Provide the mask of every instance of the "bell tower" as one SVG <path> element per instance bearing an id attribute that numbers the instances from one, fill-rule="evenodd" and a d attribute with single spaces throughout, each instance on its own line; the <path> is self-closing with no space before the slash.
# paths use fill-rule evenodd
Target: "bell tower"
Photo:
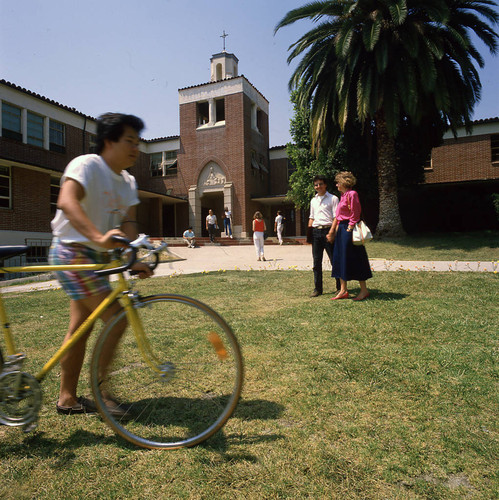
<path id="1" fill-rule="evenodd" d="M 238 58 L 233 54 L 227 53 L 225 46 L 225 40 L 228 35 L 224 30 L 222 35 L 219 37 L 223 38 L 223 48 L 222 53 L 214 54 L 210 60 L 211 62 L 211 82 L 215 82 L 239 76 L 238 75 Z"/>
<path id="2" fill-rule="evenodd" d="M 261 205 L 252 198 L 266 195 L 270 185 L 268 143 L 268 101 L 245 77 L 238 74 L 238 58 L 225 50 L 225 31 L 222 36 L 224 43 L 223 50 L 211 56 L 211 80 L 207 83 L 179 89 L 180 150 L 178 156 L 178 167 L 183 173 L 182 181 L 188 186 L 189 222 L 197 235 L 205 235 L 205 219 L 209 209 L 213 210 L 220 223 L 226 206 L 232 213 L 232 229 L 235 237 L 246 237 L 251 234 L 252 215 Z"/>
<path id="3" fill-rule="evenodd" d="M 225 51 L 213 55 L 210 60 L 211 62 L 211 82 L 214 82 L 236 77 L 238 76 L 238 60 L 236 56 Z"/>

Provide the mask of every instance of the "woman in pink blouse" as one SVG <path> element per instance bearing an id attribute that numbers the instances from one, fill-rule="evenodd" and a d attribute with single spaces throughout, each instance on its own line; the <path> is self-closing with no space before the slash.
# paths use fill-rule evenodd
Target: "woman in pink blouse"
<path id="1" fill-rule="evenodd" d="M 337 208 L 334 224 L 336 232 L 333 259 L 332 277 L 340 278 L 341 289 L 332 300 L 336 300 L 349 298 L 349 293 L 347 289 L 347 282 L 351 280 L 359 280 L 360 292 L 353 300 L 360 301 L 370 296 L 366 284 L 366 280 L 372 277 L 368 257 L 364 245 L 354 246 L 352 240 L 352 230 L 361 217 L 361 206 L 357 192 L 352 189 L 356 183 L 356 177 L 350 172 L 339 172 L 335 178 L 337 187 L 341 194 L 340 202 Z"/>

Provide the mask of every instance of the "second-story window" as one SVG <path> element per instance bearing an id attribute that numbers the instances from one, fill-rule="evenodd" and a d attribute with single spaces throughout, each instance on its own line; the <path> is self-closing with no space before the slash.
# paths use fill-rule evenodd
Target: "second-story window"
<path id="1" fill-rule="evenodd" d="M 225 120 L 225 102 L 224 98 L 220 98 L 222 99 L 218 99 L 215 101 L 216 117 L 216 122 L 226 121 Z"/>
<path id="2" fill-rule="evenodd" d="M 209 103 L 207 102 L 200 102 L 198 103 L 197 104 L 197 125 L 198 127 L 209 123 Z"/>
<path id="3" fill-rule="evenodd" d="M 27 116 L 27 143 L 38 146 L 43 147 L 44 137 L 44 125 L 43 123 L 44 119 L 40 116 L 28 111 Z"/>
<path id="4" fill-rule="evenodd" d="M 2 136 L 6 138 L 14 139 L 22 142 L 21 114 L 21 108 L 19 108 L 3 102 L 2 105 Z"/>
<path id="5" fill-rule="evenodd" d="M 65 152 L 65 125 L 59 122 L 57 122 L 51 119 L 49 123 L 49 128 L 50 132 L 49 137 L 49 146 L 51 151 L 61 152 L 61 153 Z"/>
<path id="6" fill-rule="evenodd" d="M 150 165 L 151 177 L 154 177 L 163 176 L 162 161 L 162 153 L 160 152 L 158 153 L 154 153 L 150 155 Z"/>
<path id="7" fill-rule="evenodd" d="M 491 135 L 491 162 L 495 164 L 499 165 L 499 134 L 495 134 Z"/>

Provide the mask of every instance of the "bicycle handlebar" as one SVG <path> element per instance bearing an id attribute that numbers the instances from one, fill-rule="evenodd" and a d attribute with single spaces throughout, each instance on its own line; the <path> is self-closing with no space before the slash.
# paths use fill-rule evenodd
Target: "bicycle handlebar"
<path id="1" fill-rule="evenodd" d="M 160 257 L 159 253 L 168 245 L 164 242 L 156 248 L 149 241 L 147 235 L 141 234 L 136 240 L 132 241 L 126 238 L 119 236 L 113 236 L 112 239 L 116 242 L 121 243 L 123 246 L 122 253 L 124 253 L 127 249 L 131 255 L 129 260 L 121 266 L 114 268 L 95 271 L 96 274 L 100 276 L 105 276 L 120 273 L 130 269 L 136 262 L 139 249 L 144 248 L 150 251 L 155 257 L 155 261 L 148 264 L 152 271 L 158 266 Z M 138 271 L 131 271 L 130 274 L 138 274 Z"/>

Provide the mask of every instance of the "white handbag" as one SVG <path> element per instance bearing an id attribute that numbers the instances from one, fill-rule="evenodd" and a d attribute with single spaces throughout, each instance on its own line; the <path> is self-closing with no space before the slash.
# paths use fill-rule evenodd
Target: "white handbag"
<path id="1" fill-rule="evenodd" d="M 373 238 L 372 234 L 370 230 L 367 225 L 363 221 L 359 221 L 354 227 L 352 233 L 352 241 L 354 245 L 364 245 Z"/>

